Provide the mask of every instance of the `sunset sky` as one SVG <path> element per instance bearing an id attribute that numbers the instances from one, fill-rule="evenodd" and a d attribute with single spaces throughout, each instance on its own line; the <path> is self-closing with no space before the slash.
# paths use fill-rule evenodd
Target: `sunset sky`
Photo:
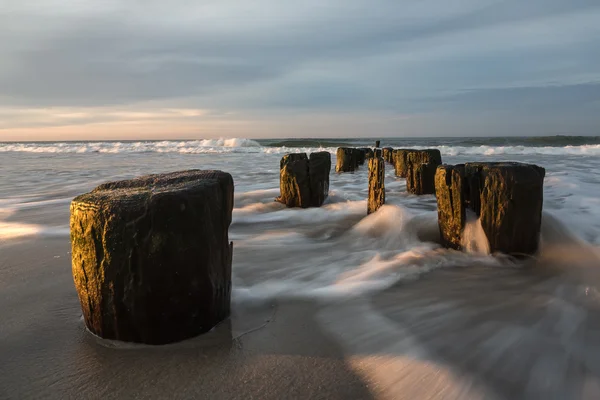
<path id="1" fill-rule="evenodd" d="M 0 23 L 0 140 L 124 139 L 244 137 L 453 136 L 572 134 L 600 136 L 600 0 L 311 0 L 294 2 L 278 0 L 159 1 L 123 0 L 1 0 Z"/>

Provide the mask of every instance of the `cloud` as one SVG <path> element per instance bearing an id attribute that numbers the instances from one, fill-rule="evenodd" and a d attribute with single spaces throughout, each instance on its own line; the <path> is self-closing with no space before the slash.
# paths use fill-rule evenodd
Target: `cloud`
<path id="1" fill-rule="evenodd" d="M 200 124 L 237 114 L 246 121 L 245 130 L 256 132 L 255 126 L 273 127 L 265 119 L 295 121 L 330 113 L 331 129 L 342 129 L 354 114 L 393 121 L 395 115 L 412 117 L 413 122 L 426 116 L 432 120 L 453 123 L 446 130 L 475 134 L 460 127 L 476 126 L 474 113 L 486 113 L 487 123 L 500 132 L 507 114 L 526 125 L 532 114 L 578 113 L 570 128 L 579 133 L 593 133 L 600 78 L 600 54 L 596 50 L 600 29 L 600 4 L 595 0 L 460 0 L 451 2 L 442 0 L 342 0 L 291 2 L 272 0 L 170 1 L 135 1 L 43 0 L 42 5 L 13 0 L 5 0 L 0 15 L 0 24 L 4 31 L 0 49 L 0 140 L 14 130 L 109 123 L 117 131 L 120 123 L 169 122 L 175 132 L 178 126 L 188 126 L 189 118 L 199 117 L 165 111 L 171 109 L 203 110 Z M 266 135 L 287 135 L 296 130 L 287 128 L 262 133 Z"/>

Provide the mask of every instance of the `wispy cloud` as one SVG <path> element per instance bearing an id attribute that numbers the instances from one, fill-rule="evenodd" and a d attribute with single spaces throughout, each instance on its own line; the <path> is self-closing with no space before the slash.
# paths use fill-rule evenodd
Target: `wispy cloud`
<path id="1" fill-rule="evenodd" d="M 33 135 L 81 125 L 80 135 L 90 134 L 92 124 L 119 132 L 126 122 L 138 126 L 136 135 L 144 136 L 144 127 L 158 121 L 171 129 L 163 135 L 213 135 L 206 127 L 227 126 L 227 134 L 265 136 L 307 136 L 345 129 L 357 116 L 379 128 L 378 134 L 502 134 L 518 125 L 544 133 L 555 132 L 557 114 L 570 124 L 559 126 L 577 134 L 599 134 L 600 56 L 597 49 L 600 32 L 600 4 L 595 0 L 463 0 L 450 2 L 442 0 L 340 0 L 295 2 L 229 0 L 192 2 L 177 0 L 170 2 L 43 0 L 42 5 L 13 0 L 4 0 L 0 15 L 3 37 L 0 43 L 0 138 L 28 133 Z M 321 121 L 313 132 L 298 132 L 310 119 Z M 374 132 L 366 126 L 362 136 Z"/>

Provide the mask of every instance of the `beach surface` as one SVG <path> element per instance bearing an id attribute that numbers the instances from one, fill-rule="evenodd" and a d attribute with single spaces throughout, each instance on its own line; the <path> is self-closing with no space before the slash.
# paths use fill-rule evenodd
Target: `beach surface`
<path id="1" fill-rule="evenodd" d="M 469 142 L 440 144 L 445 162 L 514 160 L 537 163 L 547 168 L 541 250 L 537 257 L 517 262 L 498 255 L 457 252 L 439 248 L 434 196 L 407 195 L 404 182 L 386 165 L 387 206 L 366 217 L 367 168 L 352 174 L 331 174 L 330 197 L 319 209 L 287 209 L 277 203 L 279 158 L 288 151 L 335 150 L 310 143 L 294 148 L 240 140 L 232 143 L 54 144 L 0 146 L 0 276 L 0 399 L 42 398 L 71 399 L 171 398 L 226 399 L 417 399 L 596 399 L 600 397 L 600 213 L 598 194 L 600 162 L 595 144 L 549 146 L 518 144 L 485 146 Z M 70 199 L 105 181 L 193 168 L 220 169 L 230 172 L 235 179 L 235 205 L 229 238 L 234 241 L 232 316 L 207 334 L 176 344 L 156 347 L 105 341 L 86 332 L 72 278 L 68 224 Z M 398 147 L 415 146 L 419 143 L 391 143 Z"/>

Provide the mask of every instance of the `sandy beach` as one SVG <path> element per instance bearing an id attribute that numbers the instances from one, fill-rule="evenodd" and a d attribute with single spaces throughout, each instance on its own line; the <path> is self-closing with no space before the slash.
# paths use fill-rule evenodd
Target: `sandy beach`
<path id="1" fill-rule="evenodd" d="M 597 399 L 600 395 L 600 288 L 598 237 L 600 218 L 594 189 L 600 182 L 590 169 L 598 164 L 598 156 L 587 154 L 591 147 L 466 147 L 458 138 L 454 146 L 442 147 L 445 162 L 456 163 L 479 157 L 487 160 L 514 159 L 546 166 L 541 253 L 518 263 L 501 256 L 440 248 L 435 196 L 407 194 L 405 179 L 395 177 L 393 168 L 386 168 L 386 206 L 366 217 L 367 169 L 345 174 L 331 173 L 329 198 L 320 209 L 287 209 L 273 199 L 279 194 L 278 161 L 289 149 L 252 143 L 250 147 L 203 147 L 197 143 L 146 143 L 142 153 L 138 144 L 103 144 L 27 145 L 32 152 L 5 152 L 0 159 L 5 176 L 0 192 L 0 399 L 121 399 L 125 398 L 270 399 Z M 72 276 L 68 220 L 70 200 L 101 183 L 150 173 L 199 168 L 229 170 L 235 181 L 235 202 L 229 238 L 234 242 L 232 316 L 207 334 L 180 343 L 157 347 L 108 342 L 86 332 Z M 560 151 L 581 153 L 554 157 Z M 110 149 L 109 154 L 87 149 Z"/>
<path id="2" fill-rule="evenodd" d="M 272 303 L 249 309 L 237 307 L 231 318 L 206 335 L 174 345 L 151 347 L 101 341 L 85 330 L 78 299 L 72 283 L 68 239 L 24 241 L 0 247 L 0 289 L 2 323 L 0 327 L 0 399 L 40 398 L 69 399 L 175 398 L 180 399 L 278 399 L 285 398 L 370 399 L 371 395 L 366 383 L 353 373 L 345 363 L 342 351 L 317 325 L 314 319 L 317 306 L 308 302 Z"/>
<path id="3" fill-rule="evenodd" d="M 600 359 L 600 308 L 596 300 L 580 292 L 575 280 L 569 283 L 557 270 L 524 269 L 454 268 L 440 269 L 409 283 L 400 283 L 376 295 L 328 302 L 290 299 L 234 304 L 232 317 L 205 335 L 173 345 L 155 347 L 103 341 L 85 330 L 71 276 L 68 239 L 15 240 L 0 247 L 1 304 L 0 353 L 0 398 L 113 399 L 129 398 L 268 399 L 295 398 L 325 399 L 498 398 L 597 398 L 600 392 L 598 363 Z"/>

